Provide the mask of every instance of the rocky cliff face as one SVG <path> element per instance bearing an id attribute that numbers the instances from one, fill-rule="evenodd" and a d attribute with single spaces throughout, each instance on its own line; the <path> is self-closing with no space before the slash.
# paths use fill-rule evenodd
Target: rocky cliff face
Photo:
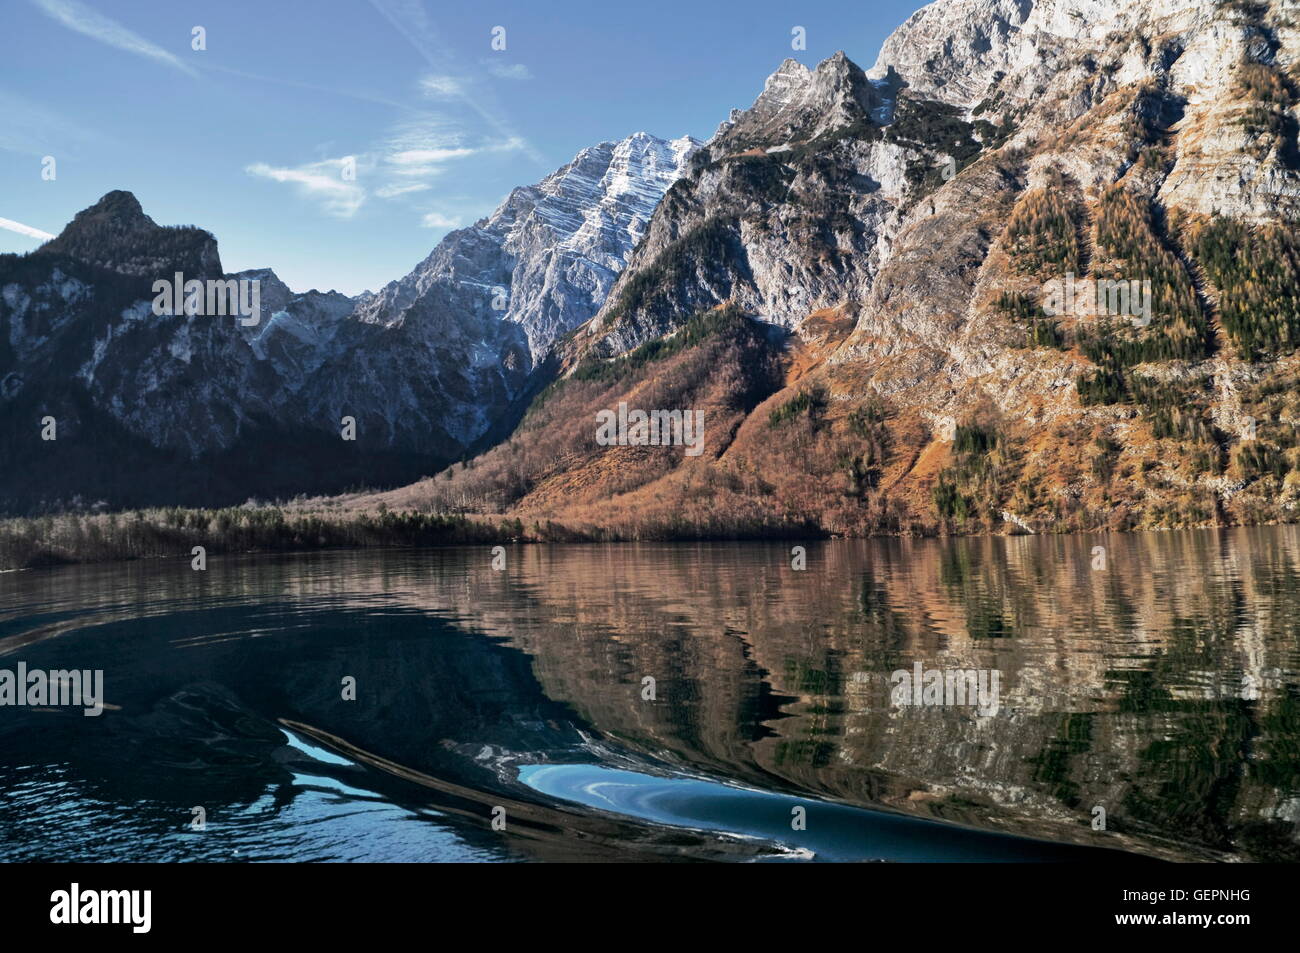
<path id="1" fill-rule="evenodd" d="M 129 193 L 113 192 L 78 216 L 58 237 L 29 256 L 0 256 L 0 440 L 9 452 L 0 475 L 0 510 L 23 512 L 48 506 L 239 500 L 270 489 L 286 493 L 311 474 L 304 459 L 287 462 L 280 457 L 295 429 L 281 411 L 353 304 L 339 293 L 294 295 L 269 271 L 224 276 L 215 240 L 205 230 L 156 226 Z M 258 278 L 263 294 L 260 321 L 245 327 L 234 314 L 216 315 L 197 313 L 167 305 L 156 309 L 154 281 L 172 282 L 177 272 L 187 281 L 220 282 Z"/>
<path id="2" fill-rule="evenodd" d="M 238 502 L 252 495 L 282 495 L 405 481 L 459 456 L 526 392 L 530 373 L 558 337 L 595 313 L 664 191 L 680 173 L 696 144 L 688 139 L 667 142 L 642 133 L 593 147 L 535 186 L 515 190 L 490 218 L 448 235 L 409 276 L 355 300 L 335 292 L 294 293 L 269 268 L 224 275 L 214 236 L 199 229 L 158 227 L 128 192 L 113 192 L 75 218 L 61 235 L 28 256 L 0 256 L 0 401 L 5 405 L 5 445 L 16 448 L 15 465 L 0 479 L 0 510 L 22 510 L 74 500 L 121 505 Z M 156 312 L 155 280 L 258 282 L 260 320 L 246 323 L 231 315 Z M 40 420 L 57 420 L 56 440 L 41 440 Z M 341 441 L 344 417 L 355 419 L 356 441 Z"/>
<path id="3" fill-rule="evenodd" d="M 893 83 L 885 79 L 878 85 L 869 82 L 861 70 L 840 51 L 813 71 L 789 58 L 767 79 L 763 91 L 749 110 L 735 110 L 719 127 L 709 144 L 712 158 L 753 148 L 781 150 L 795 142 L 804 142 L 863 123 L 890 101 Z"/>
<path id="4" fill-rule="evenodd" d="M 644 233 L 653 211 L 669 187 L 678 180 L 699 143 L 688 136 L 668 142 L 641 132 L 617 142 L 606 142 L 582 151 L 575 160 L 530 189 L 517 190 L 484 226 L 484 230 L 501 238 L 502 249 L 514 260 L 506 318 L 524 328 L 534 362 L 545 356 L 555 339 L 588 319 L 600 308 L 617 276 Z"/>
<path id="5" fill-rule="evenodd" d="M 591 317 L 599 308 L 665 190 L 678 178 L 697 143 L 689 137 L 669 142 L 641 133 L 585 149 L 574 160 L 536 185 L 515 189 L 493 214 L 471 227 L 452 232 L 408 275 L 360 301 L 331 355 L 302 387 L 297 412 L 307 418 L 336 420 L 346 413 L 355 416 L 361 429 L 388 444 L 433 453 L 450 448 L 457 454 L 479 439 L 525 390 L 531 372 L 548 353 L 557 338 Z M 393 373 L 403 366 L 415 369 L 409 373 Z"/>
<path id="6" fill-rule="evenodd" d="M 381 482 L 428 470 L 494 439 L 559 367 L 514 436 L 471 468 L 384 498 L 391 503 L 509 514 L 591 535 L 1035 531 L 1291 520 L 1300 504 L 1300 325 L 1299 14 L 1292 3 L 1157 0 L 1137 8 L 1114 0 L 941 0 L 907 20 L 866 72 L 840 53 L 811 70 L 787 60 L 748 109 L 733 111 L 705 147 L 638 136 L 588 149 L 537 186 L 515 190 L 491 217 L 450 235 L 407 277 L 352 303 L 267 282 L 270 317 L 259 329 L 150 314 L 139 283 L 162 264 L 221 274 L 211 236 L 194 229 L 159 230 L 121 193 L 108 198 L 38 254 L 4 261 L 0 390 L 28 440 L 47 411 L 181 472 L 207 454 L 225 492 L 272 457 L 299 461 L 270 467 L 275 491 Z M 596 442 L 595 415 L 619 405 L 706 413 L 706 452 Z M 61 473 L 93 470 L 67 461 L 24 473 L 28 496 Z M 341 418 L 356 418 L 358 440 L 339 458 Z"/>
<path id="7" fill-rule="evenodd" d="M 1079 120 L 1119 87 L 1154 83 L 1163 99 L 1177 106 L 1174 161 L 1157 197 L 1162 203 L 1208 214 L 1221 213 L 1260 221 L 1299 215 L 1295 177 L 1270 166 L 1259 133 L 1241 119 L 1257 98 L 1240 93 L 1243 70 L 1255 65 L 1285 77 L 1294 64 L 1299 23 L 1294 3 L 1220 2 L 1216 0 L 1159 0 L 1151 4 L 1128 5 L 1102 0 L 1050 0 L 1034 3 L 1011 0 L 966 0 L 932 4 L 917 13 L 886 42 L 871 74 L 883 77 L 891 66 L 905 75 L 913 93 L 973 111 L 983 102 L 988 114 L 1020 113 L 1019 139 L 1026 140 Z M 1104 165 L 1093 169 L 1086 155 L 1070 172 L 1087 185 L 1111 180 L 1120 172 Z M 1267 101 L 1293 111 L 1294 105 L 1269 96 Z"/>
<path id="8" fill-rule="evenodd" d="M 1011 531 L 1212 524 L 1293 518 L 1300 496 L 1296 348 L 1300 341 L 1300 261 L 1295 234 L 1300 158 L 1296 145 L 1300 14 L 1294 4 L 1187 2 L 941 0 L 914 15 L 889 39 L 869 75 L 839 54 L 810 71 L 787 61 L 748 111 L 732 113 L 656 210 L 646 234 L 598 315 L 565 345 L 566 371 L 509 447 L 439 489 L 421 486 L 402 498 L 550 518 L 601 536 L 794 530 L 845 533 L 947 529 Z M 585 421 L 622 400 L 651 407 L 702 406 L 715 415 L 703 459 L 652 446 L 601 446 Z M 737 334 L 736 314 L 767 333 L 768 356 L 784 368 L 779 382 L 728 362 L 715 336 Z M 709 372 L 690 354 L 703 348 L 725 363 Z M 519 462 L 549 439 L 556 459 Z"/>
<path id="9" fill-rule="evenodd" d="M 674 329 L 700 310 L 728 301 L 771 324 L 792 329 L 815 309 L 866 294 L 875 268 L 882 226 L 891 214 L 903 181 L 897 170 L 906 159 L 921 160 L 909 144 L 883 140 L 883 127 L 875 120 L 892 90 L 887 83 L 878 88 L 841 53 L 811 71 L 788 59 L 773 75 L 750 110 L 733 113 L 697 157 L 690 177 L 671 189 L 608 302 L 585 334 L 600 354 L 619 354 Z"/>

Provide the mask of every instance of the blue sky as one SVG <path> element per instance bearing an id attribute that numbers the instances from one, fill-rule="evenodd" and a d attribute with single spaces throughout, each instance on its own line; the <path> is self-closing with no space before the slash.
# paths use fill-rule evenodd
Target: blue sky
<path id="1" fill-rule="evenodd" d="M 79 211 L 113 188 L 131 190 L 159 224 L 197 224 L 215 233 L 227 271 L 270 266 L 295 290 L 334 288 L 352 294 L 402 276 L 448 231 L 487 215 L 512 187 L 537 181 L 586 146 L 642 130 L 670 139 L 685 134 L 707 139 L 731 108 L 750 105 L 768 74 L 788 55 L 812 66 L 840 48 L 867 69 L 887 36 L 922 0 L 739 2 L 436 2 L 432 0 L 318 0 L 311 2 L 136 0 L 5 0 L 0 31 L 0 252 L 30 252 L 42 240 L 20 229 L 56 233 Z M 791 50 L 791 29 L 806 29 L 807 51 Z M 505 50 L 492 49 L 492 29 L 505 27 Z M 192 49 L 195 26 L 204 27 L 206 50 Z M 42 179 L 44 157 L 54 156 L 55 179 Z"/>

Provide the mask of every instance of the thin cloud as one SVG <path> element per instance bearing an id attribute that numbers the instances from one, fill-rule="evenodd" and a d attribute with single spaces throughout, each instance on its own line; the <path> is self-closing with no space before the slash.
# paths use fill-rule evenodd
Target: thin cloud
<path id="1" fill-rule="evenodd" d="M 464 88 L 460 80 L 452 76 L 440 75 L 426 75 L 421 78 L 419 83 L 421 91 L 428 96 L 445 98 L 464 96 Z"/>
<path id="2" fill-rule="evenodd" d="M 43 241 L 47 241 L 53 239 L 55 235 L 18 222 L 4 218 L 0 218 L 0 228 Z"/>
<path id="3" fill-rule="evenodd" d="M 408 179 L 442 174 L 444 164 L 451 161 L 488 153 L 501 153 L 522 150 L 527 146 L 518 136 L 503 141 L 475 147 L 440 145 L 432 143 L 423 146 L 398 149 L 389 153 L 386 158 L 388 173 Z"/>
<path id="4" fill-rule="evenodd" d="M 415 183 L 404 185 L 394 184 L 386 185 L 375 190 L 375 194 L 379 197 L 388 199 L 411 193 L 429 190 L 431 186 L 424 183 Z"/>
<path id="5" fill-rule="evenodd" d="M 446 70 L 449 63 L 454 65 L 456 58 L 440 41 L 419 0 L 371 0 L 372 5 L 394 28 L 406 38 L 434 70 Z M 466 104 L 491 126 L 496 133 L 506 139 L 518 139 L 524 152 L 535 161 L 543 161 L 543 157 L 529 143 L 518 136 L 501 114 L 495 103 L 488 104 L 493 98 L 488 91 L 478 91 L 461 82 L 458 99 Z"/>
<path id="6" fill-rule="evenodd" d="M 509 152 L 519 150 L 526 150 L 528 147 L 526 140 L 516 136 L 486 147 L 483 151 L 496 152 Z"/>
<path id="7" fill-rule="evenodd" d="M 448 217 L 436 212 L 429 212 L 424 215 L 421 223 L 423 227 L 432 228 L 454 228 L 459 227 L 460 223 L 459 218 Z"/>
<path id="8" fill-rule="evenodd" d="M 428 164 L 418 164 L 416 165 L 398 165 L 388 170 L 392 174 L 408 180 L 415 178 L 430 178 L 442 174 L 443 170 L 440 166 Z"/>
<path id="9" fill-rule="evenodd" d="M 476 150 L 464 144 L 462 136 L 447 117 L 433 116 L 402 123 L 393 129 L 382 149 L 385 159 L 385 168 L 388 174 L 400 176 L 408 182 L 411 178 L 428 177 L 440 174 L 443 163 L 473 155 Z"/>
<path id="10" fill-rule="evenodd" d="M 197 72 L 172 54 L 152 43 L 113 20 L 75 0 L 33 0 L 36 6 L 53 19 L 70 29 L 110 46 L 165 64 L 197 78 Z"/>
<path id="11" fill-rule="evenodd" d="M 336 159 L 329 159 L 296 167 L 275 167 L 265 163 L 255 163 L 246 167 L 246 172 L 251 175 L 277 182 L 291 184 L 305 197 L 319 202 L 324 212 L 339 218 L 351 218 L 365 201 L 367 191 L 355 180 L 344 179 L 343 174 L 349 157 Z"/>
<path id="12" fill-rule="evenodd" d="M 517 80 L 532 80 L 533 76 L 527 65 L 520 63 L 503 63 L 488 59 L 485 64 L 489 73 L 498 79 Z"/>
<path id="13" fill-rule="evenodd" d="M 0 127 L 0 150 L 35 156 L 51 154 L 58 156 L 79 150 L 85 143 L 97 141 L 102 138 L 78 124 L 69 121 L 42 106 L 14 93 L 0 90 L 0 116 L 4 117 Z"/>
<path id="14" fill-rule="evenodd" d="M 424 115 L 428 115 L 424 110 L 394 99 L 341 87 L 329 87 L 298 80 L 254 73 L 216 64 L 209 61 L 202 64 L 204 71 L 214 71 L 249 80 L 280 85 L 312 91 L 333 96 L 347 97 L 359 101 L 388 106 L 403 111 Z"/>
<path id="15" fill-rule="evenodd" d="M 388 161 L 398 165 L 409 165 L 445 162 L 452 159 L 464 158 L 472 155 L 481 150 L 470 148 L 432 148 L 430 149 L 413 149 L 401 151 L 390 156 Z"/>

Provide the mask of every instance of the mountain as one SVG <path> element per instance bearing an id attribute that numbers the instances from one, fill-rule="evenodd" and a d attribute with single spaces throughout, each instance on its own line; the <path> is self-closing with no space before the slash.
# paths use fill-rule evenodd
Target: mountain
<path id="1" fill-rule="evenodd" d="M 409 274 L 359 302 L 332 355 L 301 389 L 300 415 L 305 418 L 337 420 L 343 414 L 355 415 L 360 431 L 378 436 L 385 445 L 460 456 L 526 393 L 532 371 L 547 357 L 556 338 L 590 318 L 599 308 L 664 192 L 681 174 L 697 143 L 688 137 L 668 142 L 639 132 L 623 140 L 591 146 L 535 186 L 514 189 L 493 214 L 470 227 L 452 232 Z"/>
<path id="2" fill-rule="evenodd" d="M 939 0 L 915 14 L 888 39 L 869 73 L 840 53 L 812 69 L 784 62 L 749 109 L 733 111 L 665 196 L 598 314 L 559 346 L 559 378 L 537 398 L 509 442 L 446 474 L 370 501 L 516 517 L 542 536 L 620 537 L 1086 530 L 1293 521 L 1300 498 L 1300 357 L 1300 286 L 1298 113 L 1300 20 L 1285 3 L 1162 0 L 1135 6 L 1112 0 Z M 694 410 L 705 415 L 703 450 L 602 440 L 597 422 L 619 409 Z"/>
<path id="3" fill-rule="evenodd" d="M 159 275 L 164 268 L 174 266 L 196 278 L 217 277 L 221 273 L 216 240 L 209 232 L 193 227 L 161 227 L 146 215 L 135 196 L 126 191 L 114 191 L 105 195 L 94 205 L 78 213 L 60 235 L 41 246 L 34 254 L 41 256 L 66 256 L 118 273 L 140 277 Z"/>
<path id="4" fill-rule="evenodd" d="M 875 119 L 886 122 L 888 108 L 896 93 L 893 78 L 873 84 L 841 50 L 813 71 L 792 59 L 786 59 L 765 83 L 764 90 L 748 110 L 735 110 L 719 127 L 709 144 L 711 154 L 740 153 L 750 148 L 782 150 L 794 142 L 805 142 Z"/>
<path id="5" fill-rule="evenodd" d="M 217 281 L 242 276 L 224 275 L 215 239 L 205 230 L 156 226 L 129 193 L 113 192 L 75 218 L 58 237 L 31 254 L 0 256 L 0 377 L 0 443 L 10 450 L 0 473 L 0 510 L 19 513 L 60 506 L 199 503 L 206 499 L 242 500 L 257 492 L 290 492 L 297 481 L 311 478 L 307 459 L 279 455 L 292 446 L 279 413 L 295 383 L 287 370 L 301 347 L 269 311 L 293 312 L 301 322 L 330 324 L 351 312 L 350 299 L 333 293 L 294 295 L 269 272 L 259 273 L 266 296 L 262 323 L 244 328 L 234 316 L 214 317 L 154 308 L 154 282 L 182 273 L 186 280 Z"/>
<path id="6" fill-rule="evenodd" d="M 408 481 L 459 457 L 527 396 L 532 374 L 558 337 L 595 313 L 661 197 L 698 144 L 688 138 L 670 142 L 641 133 L 592 147 L 535 186 L 515 190 L 489 218 L 449 234 L 409 276 L 356 299 L 334 292 L 293 292 L 268 268 L 225 275 L 214 236 L 202 229 L 158 227 L 129 192 L 113 191 L 75 217 L 59 236 L 28 255 L 0 258 L 0 408 L 0 443 L 15 450 L 0 476 L 0 511 L 20 512 L 99 503 L 111 507 L 163 504 L 209 505 Z M 154 307 L 154 283 L 179 273 L 188 281 L 258 282 L 259 321 Z M 47 416 L 57 421 L 56 440 L 40 439 Z M 355 441 L 341 439 L 345 416 L 355 420 Z"/>

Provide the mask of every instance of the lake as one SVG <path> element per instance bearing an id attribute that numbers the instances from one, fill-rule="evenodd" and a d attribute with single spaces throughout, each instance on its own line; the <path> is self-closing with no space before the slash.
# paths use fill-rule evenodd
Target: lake
<path id="1" fill-rule="evenodd" d="M 1300 528 L 1266 528 L 1122 535 L 808 542 L 792 557 L 793 542 L 506 547 L 503 569 L 486 547 L 211 558 L 201 572 L 186 558 L 0 573 L 0 670 L 103 672 L 102 713 L 89 718 L 77 704 L 7 704 L 0 708 L 0 860 L 402 861 L 672 860 L 1007 861 L 1297 860 L 1300 847 Z"/>

